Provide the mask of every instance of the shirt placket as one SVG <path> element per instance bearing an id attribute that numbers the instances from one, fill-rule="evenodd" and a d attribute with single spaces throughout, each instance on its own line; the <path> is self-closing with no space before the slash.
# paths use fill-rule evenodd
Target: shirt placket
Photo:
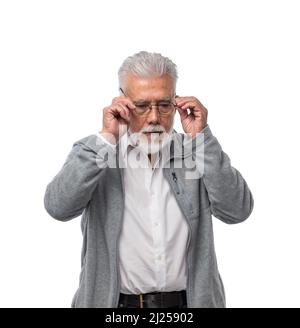
<path id="1" fill-rule="evenodd" d="M 163 231 L 162 220 L 158 204 L 160 195 L 157 187 L 156 180 L 158 172 L 157 170 L 158 161 L 153 169 L 154 170 L 150 169 L 145 172 L 147 176 L 146 180 L 147 182 L 147 189 L 150 195 L 150 215 L 152 228 L 152 232 L 154 256 L 154 263 L 155 271 L 157 286 L 157 290 L 162 290 L 166 285 L 166 268 L 165 257 L 164 244 Z"/>

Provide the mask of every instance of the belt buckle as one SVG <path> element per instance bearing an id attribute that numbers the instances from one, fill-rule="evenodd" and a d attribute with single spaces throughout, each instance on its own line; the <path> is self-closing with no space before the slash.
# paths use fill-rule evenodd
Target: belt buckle
<path id="1" fill-rule="evenodd" d="M 142 304 L 146 301 L 143 299 L 143 294 L 140 294 L 139 297 L 140 304 L 140 308 L 144 308 L 144 304 Z"/>

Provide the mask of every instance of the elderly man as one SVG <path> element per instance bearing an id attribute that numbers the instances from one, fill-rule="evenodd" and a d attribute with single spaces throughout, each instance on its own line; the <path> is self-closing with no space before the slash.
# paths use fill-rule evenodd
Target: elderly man
<path id="1" fill-rule="evenodd" d="M 45 208 L 51 216 L 60 221 L 67 221 L 82 214 L 81 223 L 83 240 L 80 281 L 79 287 L 73 298 L 72 307 L 148 307 L 152 308 L 225 307 L 225 297 L 223 285 L 218 269 L 213 240 L 212 215 L 228 224 L 243 222 L 250 214 L 254 205 L 252 195 L 245 181 L 239 172 L 231 166 L 230 159 L 223 151 L 218 141 L 213 135 L 207 123 L 207 110 L 196 97 L 178 97 L 175 92 L 177 76 L 176 65 L 169 59 L 159 54 L 142 51 L 126 59 L 119 70 L 120 95 L 112 100 L 111 105 L 103 109 L 103 126 L 99 132 L 75 142 L 71 151 L 60 171 L 47 186 L 44 200 Z M 179 114 L 184 134 L 177 133 L 173 128 L 174 117 L 177 110 Z"/>

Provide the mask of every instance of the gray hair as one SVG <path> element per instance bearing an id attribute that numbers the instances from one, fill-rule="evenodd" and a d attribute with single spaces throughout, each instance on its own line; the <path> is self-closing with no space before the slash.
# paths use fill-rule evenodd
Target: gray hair
<path id="1" fill-rule="evenodd" d="M 167 74 L 172 78 L 174 91 L 175 93 L 177 78 L 178 78 L 177 71 L 177 66 L 167 57 L 165 57 L 158 53 L 150 53 L 145 51 L 141 51 L 131 56 L 127 57 L 121 66 L 118 72 L 119 82 L 119 86 L 124 90 L 124 83 L 127 75 L 132 74 L 141 77 L 150 77 L 159 76 Z"/>

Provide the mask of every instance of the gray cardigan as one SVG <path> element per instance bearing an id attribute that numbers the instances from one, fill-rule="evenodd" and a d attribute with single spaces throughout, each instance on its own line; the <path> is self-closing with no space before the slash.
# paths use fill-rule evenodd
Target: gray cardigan
<path id="1" fill-rule="evenodd" d="M 74 143 L 73 147 L 60 171 L 47 186 L 44 198 L 44 204 L 47 211 L 53 218 L 62 221 L 67 221 L 81 215 L 81 226 L 83 238 L 80 279 L 79 286 L 72 300 L 72 307 L 117 307 L 119 298 L 120 286 L 118 264 L 118 241 L 122 224 L 124 204 L 123 169 L 117 160 L 115 167 L 107 166 L 106 153 L 112 158 L 118 159 L 119 145 L 114 149 L 101 140 L 95 135 L 91 135 Z M 163 169 L 164 175 L 167 180 L 186 219 L 189 227 L 189 235 L 187 249 L 187 297 L 188 307 L 225 307 L 225 296 L 224 289 L 218 269 L 214 246 L 212 222 L 212 215 L 228 224 L 243 222 L 251 213 L 253 208 L 253 197 L 245 181 L 239 171 L 232 167 L 228 156 L 223 151 L 217 139 L 213 136 L 208 124 L 202 131 L 202 135 L 192 139 L 204 147 L 204 169 L 198 178 L 186 179 L 188 169 L 185 164 L 181 168 L 173 164 L 179 160 L 183 161 L 188 156 L 192 160 L 196 156 L 189 154 L 176 155 L 179 143 L 172 141 L 169 159 L 170 166 Z M 173 130 L 174 141 L 181 139 L 185 136 Z"/>

